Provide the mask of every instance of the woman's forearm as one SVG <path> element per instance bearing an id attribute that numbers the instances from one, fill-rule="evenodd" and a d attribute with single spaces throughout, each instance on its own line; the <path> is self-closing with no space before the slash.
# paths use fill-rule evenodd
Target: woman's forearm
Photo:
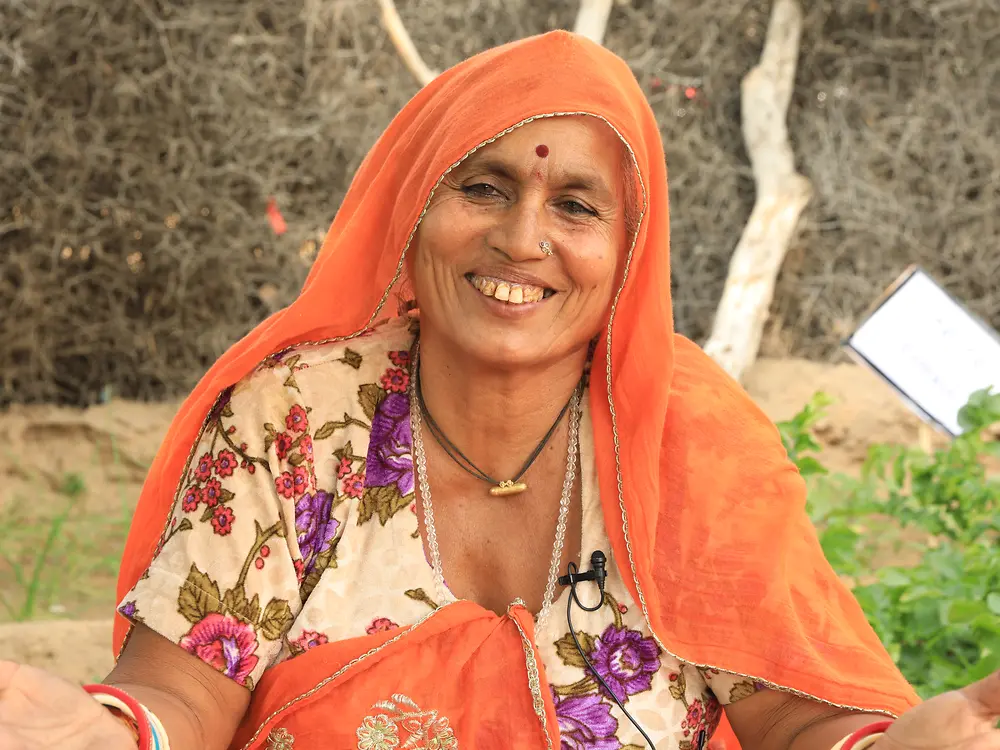
<path id="1" fill-rule="evenodd" d="M 157 716 L 167 733 L 172 750 L 226 750 L 249 705 L 250 692 L 213 668 L 144 626 L 136 626 L 116 666 L 104 682 L 127 692 Z"/>
<path id="2" fill-rule="evenodd" d="M 788 746 L 788 750 L 830 750 L 843 738 L 861 728 L 886 719 L 883 715 L 853 713 L 829 717 L 806 726 L 794 736 Z"/>
<path id="3" fill-rule="evenodd" d="M 104 682 L 127 692 L 157 716 L 166 731 L 170 746 L 174 750 L 185 748 L 204 748 L 204 750 L 225 750 L 231 737 L 211 736 L 207 734 L 198 717 L 198 712 L 184 698 L 174 695 L 163 689 L 147 685 L 130 683 L 117 680 L 112 675 Z"/>

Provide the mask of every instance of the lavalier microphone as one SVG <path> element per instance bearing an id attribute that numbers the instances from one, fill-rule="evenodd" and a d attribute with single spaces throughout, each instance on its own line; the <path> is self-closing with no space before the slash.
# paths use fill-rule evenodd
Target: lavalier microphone
<path id="1" fill-rule="evenodd" d="M 568 567 L 566 575 L 561 576 L 558 580 L 559 584 L 565 586 L 572 586 L 577 583 L 591 581 L 596 581 L 602 596 L 598 606 L 602 603 L 607 573 L 606 567 L 607 559 L 604 553 L 600 550 L 596 550 L 590 555 L 591 570 L 584 573 L 580 573 L 575 563 L 571 562 Z"/>
<path id="2" fill-rule="evenodd" d="M 655 745 L 646 732 L 607 684 L 604 678 L 593 665 L 580 642 L 572 621 L 572 608 L 574 603 L 586 612 L 596 612 L 605 604 L 605 583 L 607 575 L 607 557 L 601 550 L 596 550 L 590 555 L 591 570 L 581 574 L 575 562 L 569 562 L 566 574 L 558 579 L 559 584 L 571 587 L 567 605 L 567 623 L 573 642 L 585 665 L 622 712 L 638 731 L 651 749 L 655 750 Z M 589 606 L 582 603 L 577 595 L 576 584 L 589 581 L 596 581 L 601 595 L 595 605 Z M 700 735 L 696 750 L 702 750 L 707 739 Z"/>

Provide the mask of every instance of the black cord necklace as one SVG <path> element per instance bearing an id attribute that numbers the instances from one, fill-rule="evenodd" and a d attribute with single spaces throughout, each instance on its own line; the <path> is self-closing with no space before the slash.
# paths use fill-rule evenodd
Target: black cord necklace
<path id="1" fill-rule="evenodd" d="M 521 479 L 536 460 L 552 437 L 566 414 L 572 402 L 572 396 L 563 407 L 555 421 L 517 474 L 510 480 L 497 480 L 479 468 L 450 441 L 437 424 L 428 410 L 423 396 L 418 366 L 414 369 L 415 390 L 419 407 L 431 434 L 435 440 L 455 463 L 470 474 L 492 485 L 489 491 L 491 495 L 499 497 L 521 493 L 529 487 Z"/>

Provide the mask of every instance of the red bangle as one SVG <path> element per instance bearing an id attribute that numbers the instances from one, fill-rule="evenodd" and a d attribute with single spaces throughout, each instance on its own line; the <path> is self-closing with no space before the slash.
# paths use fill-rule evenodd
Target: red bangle
<path id="1" fill-rule="evenodd" d="M 139 750 L 153 750 L 153 745 L 149 721 L 145 711 L 137 700 L 124 691 L 113 686 L 101 684 L 84 685 L 83 690 L 92 695 L 99 694 L 105 694 L 116 698 L 129 708 L 135 719 L 139 736 Z"/>
<path id="2" fill-rule="evenodd" d="M 842 745 L 841 750 L 852 750 L 855 745 L 861 740 L 872 735 L 885 732 L 892 724 L 893 720 L 884 720 L 867 725 L 857 730 L 849 736 L 844 744 Z"/>

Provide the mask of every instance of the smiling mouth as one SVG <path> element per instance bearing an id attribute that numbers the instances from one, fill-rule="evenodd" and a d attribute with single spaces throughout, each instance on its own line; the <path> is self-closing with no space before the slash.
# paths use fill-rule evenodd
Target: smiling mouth
<path id="1" fill-rule="evenodd" d="M 483 295 L 505 303 L 515 305 L 539 302 L 555 294 L 555 290 L 533 285 L 517 284 L 486 276 L 481 276 L 471 273 L 466 275 L 466 279 Z"/>

